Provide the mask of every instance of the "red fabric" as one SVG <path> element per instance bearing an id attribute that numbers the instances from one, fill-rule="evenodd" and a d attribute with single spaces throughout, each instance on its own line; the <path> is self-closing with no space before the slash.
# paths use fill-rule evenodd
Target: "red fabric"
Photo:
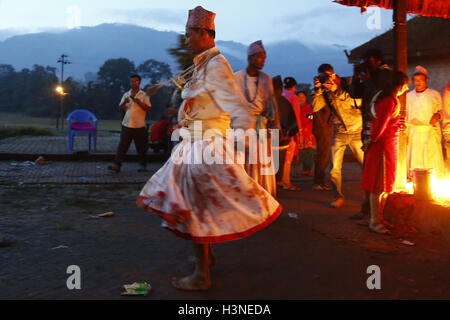
<path id="1" fill-rule="evenodd" d="M 93 125 L 89 122 L 75 122 L 70 125 L 70 129 L 75 130 L 91 131 L 95 131 L 97 130 L 94 125 Z"/>
<path id="2" fill-rule="evenodd" d="M 196 243 L 217 243 L 236 240 L 249 236 L 254 233 L 266 227 L 275 220 L 281 214 L 283 207 L 280 205 L 275 211 L 267 220 L 260 224 L 250 229 L 243 232 L 218 236 L 214 236 L 198 237 L 185 233 L 183 233 L 175 229 L 169 228 L 165 228 L 172 232 L 176 235 L 184 239 L 191 240 Z M 157 214 L 170 225 L 174 226 L 174 221 L 173 214 L 169 214 L 155 209 L 147 206 L 147 211 L 152 211 Z M 137 202 L 143 202 L 147 198 L 139 195 Z"/>
<path id="3" fill-rule="evenodd" d="M 395 183 L 397 160 L 397 150 L 399 123 L 400 117 L 391 118 L 393 114 L 396 110 L 397 106 L 396 100 L 391 97 L 387 97 L 376 103 L 375 108 L 376 117 L 373 117 L 371 132 L 371 138 L 375 141 L 366 152 L 363 172 L 361 184 L 362 189 L 373 193 L 392 192 Z"/>
<path id="4" fill-rule="evenodd" d="M 166 138 L 168 134 L 169 122 L 166 120 L 159 120 L 152 126 L 150 136 L 150 141 L 152 142 L 162 140 Z"/>
<path id="5" fill-rule="evenodd" d="M 406 0 L 406 7 L 407 13 L 411 13 L 418 14 L 425 16 L 430 16 L 448 18 L 450 17 L 450 2 L 447 0 Z M 361 11 L 364 12 L 368 6 L 375 6 L 388 9 L 393 9 L 394 0 L 337 0 L 337 3 L 348 6 L 354 6 L 361 7 Z"/>
<path id="6" fill-rule="evenodd" d="M 306 104 L 300 107 L 301 113 L 301 119 L 303 131 L 303 143 L 298 147 L 301 149 L 311 148 L 316 149 L 316 141 L 315 137 L 312 132 L 313 124 L 313 120 L 308 118 L 307 116 L 313 114 L 312 109 L 310 104 Z"/>

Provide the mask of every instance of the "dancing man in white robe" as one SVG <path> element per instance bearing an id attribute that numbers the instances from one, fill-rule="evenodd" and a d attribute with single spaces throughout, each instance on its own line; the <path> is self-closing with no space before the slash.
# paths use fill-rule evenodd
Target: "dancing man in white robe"
<path id="1" fill-rule="evenodd" d="M 152 176 L 143 188 L 137 200 L 137 205 L 147 211 L 157 213 L 163 220 L 163 226 L 179 236 L 193 242 L 196 261 L 195 273 L 185 277 L 172 279 L 172 286 L 182 290 L 205 290 L 211 288 L 211 281 L 209 267 L 209 256 L 211 252 L 211 244 L 239 239 L 248 236 L 265 227 L 275 220 L 281 212 L 281 206 L 271 195 L 245 172 L 243 165 L 234 161 L 234 140 L 225 138 L 232 122 L 238 124 L 246 118 L 245 102 L 239 93 L 233 71 L 225 58 L 215 46 L 214 13 L 206 10 L 199 6 L 190 11 L 186 29 L 186 43 L 195 55 L 194 61 L 195 69 L 192 77 L 186 84 L 182 92 L 183 103 L 180 107 L 179 120 L 185 133 L 181 142 L 174 148 L 172 155 L 162 168 Z M 214 155 L 212 161 L 208 155 Z"/>

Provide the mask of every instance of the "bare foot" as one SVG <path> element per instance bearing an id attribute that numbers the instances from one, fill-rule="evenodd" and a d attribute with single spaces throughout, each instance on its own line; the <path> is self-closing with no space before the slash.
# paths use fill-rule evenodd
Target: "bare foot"
<path id="1" fill-rule="evenodd" d="M 199 275 L 195 273 L 191 275 L 181 278 L 173 278 L 172 280 L 172 284 L 176 289 L 188 291 L 198 291 L 207 290 L 211 288 L 211 283 L 210 279 L 206 279 L 200 275 Z"/>

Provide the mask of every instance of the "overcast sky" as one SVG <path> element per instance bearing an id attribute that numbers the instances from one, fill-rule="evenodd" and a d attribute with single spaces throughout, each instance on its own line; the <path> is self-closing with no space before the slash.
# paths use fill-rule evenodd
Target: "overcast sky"
<path id="1" fill-rule="evenodd" d="M 129 23 L 164 30 L 183 32 L 188 10 L 200 5 L 209 10 L 217 13 L 216 22 L 217 40 L 231 40 L 247 44 L 260 38 L 267 43 L 285 40 L 295 40 L 310 44 L 337 44 L 352 48 L 357 46 L 384 32 L 392 27 L 392 10 L 379 9 L 361 14 L 359 8 L 342 6 L 329 0 L 286 0 L 282 1 L 254 0 L 216 0 L 202 1 L 180 0 L 16 0 L 0 0 L 0 41 L 12 35 L 52 30 L 56 31 L 79 26 L 93 26 L 103 23 Z"/>

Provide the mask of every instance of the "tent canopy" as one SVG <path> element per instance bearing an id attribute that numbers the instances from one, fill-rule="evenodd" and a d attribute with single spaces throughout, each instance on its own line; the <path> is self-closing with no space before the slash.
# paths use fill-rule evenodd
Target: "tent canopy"
<path id="1" fill-rule="evenodd" d="M 407 13 L 423 15 L 424 16 L 450 18 L 450 0 L 406 0 L 406 9 Z M 355 6 L 360 7 L 363 13 L 367 7 L 372 6 L 389 9 L 393 9 L 394 3 L 395 0 L 335 0 L 333 1 L 339 4 L 349 6 Z"/>

